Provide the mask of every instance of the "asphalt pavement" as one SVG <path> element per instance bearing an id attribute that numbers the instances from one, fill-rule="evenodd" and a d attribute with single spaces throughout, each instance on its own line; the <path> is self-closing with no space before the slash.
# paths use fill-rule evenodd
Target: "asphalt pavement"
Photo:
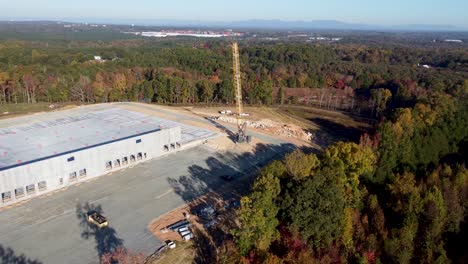
<path id="1" fill-rule="evenodd" d="M 33 263 L 24 260 L 37 261 L 41 263 L 99 263 L 99 256 L 118 246 L 137 252 L 150 253 L 162 245 L 147 228 L 151 220 L 209 191 L 216 189 L 225 183 L 218 176 L 228 173 L 243 172 L 259 164 L 263 164 L 277 154 L 290 150 L 292 146 L 274 139 L 272 143 L 259 148 L 255 154 L 231 152 L 221 153 L 203 145 L 139 164 L 133 167 L 74 186 L 50 195 L 33 199 L 25 203 L 0 212 L 0 262 L 9 263 L 13 260 L 23 260 L 16 263 Z M 109 219 L 109 227 L 103 231 L 90 228 L 82 218 L 82 214 L 91 208 L 100 210 Z"/>

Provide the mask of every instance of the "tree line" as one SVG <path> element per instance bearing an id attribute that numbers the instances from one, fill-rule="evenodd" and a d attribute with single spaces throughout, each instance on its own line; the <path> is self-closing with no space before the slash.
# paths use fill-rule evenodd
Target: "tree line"
<path id="1" fill-rule="evenodd" d="M 224 41 L 200 42 L 196 41 L 177 44 L 173 42 L 137 42 L 130 40 L 103 45 L 88 43 L 72 47 L 59 43 L 51 44 L 47 43 L 2 41 L 0 47 L 0 103 L 66 102 L 71 101 L 86 103 L 108 102 L 129 100 L 165 103 L 231 103 L 233 99 L 230 46 Z M 327 99 L 336 108 L 351 108 L 364 107 L 376 115 L 380 108 L 377 103 L 386 97 L 373 89 L 386 89 L 394 93 L 398 91 L 402 96 L 420 96 L 430 90 L 448 91 L 461 88 L 467 76 L 468 55 L 465 50 L 440 49 L 436 52 L 415 48 L 388 47 L 380 49 L 364 46 L 348 45 L 276 44 L 277 45 L 245 42 L 241 46 L 241 58 L 243 77 L 243 92 L 246 103 L 261 104 L 296 103 L 300 98 L 284 92 L 291 88 L 335 89 L 344 93 L 352 99 L 339 103 L 340 92 Z M 430 63 L 434 68 L 429 69 L 418 67 L 417 63 Z M 104 62 L 93 61 L 95 55 L 102 56 Z M 284 89 L 279 93 L 274 93 L 279 88 Z"/>
<path id="2" fill-rule="evenodd" d="M 308 154 L 298 150 L 288 155 L 282 160 L 273 162 L 264 168 L 253 184 L 250 194 L 241 199 L 241 207 L 238 212 L 239 227 L 233 230 L 235 246 L 220 248 L 225 260 L 231 263 L 465 263 L 468 257 L 464 241 L 467 235 L 468 195 L 467 145 L 468 141 L 468 118 L 467 111 L 468 81 L 463 88 L 449 93 L 432 91 L 429 95 L 417 97 L 413 105 L 406 105 L 407 96 L 382 90 L 380 106 L 382 118 L 374 134 L 363 134 L 359 143 L 347 142 L 338 142 L 318 154 Z"/>

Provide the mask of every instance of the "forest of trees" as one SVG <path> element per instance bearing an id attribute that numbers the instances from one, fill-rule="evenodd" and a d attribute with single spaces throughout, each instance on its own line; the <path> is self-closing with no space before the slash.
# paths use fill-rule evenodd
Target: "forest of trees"
<path id="1" fill-rule="evenodd" d="M 149 42 L 141 40 L 123 40 L 106 43 L 85 42 L 79 43 L 6 41 L 0 42 L 0 103 L 71 102 L 91 103 L 121 101 L 141 101 L 171 104 L 214 103 L 229 103 L 233 101 L 230 45 L 225 41 L 187 41 L 176 44 L 172 41 L 162 42 Z M 335 91 L 345 91 L 347 96 L 356 97 L 349 108 L 359 107 L 359 98 L 365 101 L 368 108 L 376 115 L 382 111 L 382 102 L 389 98 L 389 93 L 412 100 L 417 96 L 424 96 L 428 90 L 447 91 L 462 89 L 464 80 L 468 78 L 468 53 L 462 48 L 432 50 L 423 48 L 394 47 L 378 48 L 359 45 L 331 45 L 286 43 L 266 44 L 245 41 L 241 46 L 244 97 L 250 104 L 271 104 L 297 102 L 297 98 L 284 94 L 285 88 L 318 88 L 324 91 L 331 88 Z M 100 55 L 106 62 L 94 62 L 94 55 Z M 431 69 L 417 67 L 418 63 L 432 65 Z M 341 97 L 340 93 L 334 92 L 335 98 Z M 281 92 L 275 96 L 276 88 Z M 387 89 L 386 94 L 382 94 L 383 89 Z"/>
<path id="2" fill-rule="evenodd" d="M 382 119 L 373 135 L 363 134 L 359 143 L 339 142 L 329 147 L 319 154 L 307 154 L 298 150 L 286 156 L 284 160 L 273 162 L 263 169 L 254 183 L 250 194 L 242 198 L 239 213 L 239 228 L 232 231 L 236 244 L 221 253 L 229 263 L 458 263 L 468 262 L 468 251 L 465 243 L 468 233 L 468 172 L 467 168 L 468 118 L 467 112 L 468 80 L 463 88 L 455 91 L 429 89 L 424 96 L 416 97 L 412 105 L 406 105 L 407 97 L 390 94 L 382 106 Z"/>
<path id="3" fill-rule="evenodd" d="M 274 161 L 263 169 L 253 185 L 250 194 L 242 198 L 238 216 L 239 228 L 232 230 L 235 245 L 219 249 L 225 263 L 429 263 L 468 262 L 468 252 L 464 241 L 467 237 L 468 183 L 467 159 L 468 127 L 467 101 L 468 91 L 468 52 L 462 48 L 448 48 L 432 49 L 399 45 L 380 47 L 347 44 L 271 43 L 240 42 L 243 79 L 243 91 L 246 103 L 271 105 L 297 101 L 285 94 L 286 89 L 313 89 L 344 91 L 357 99 L 350 109 L 365 97 L 369 113 L 380 120 L 373 133 L 362 135 L 359 143 L 338 142 L 318 154 L 295 151 L 280 161 Z M 105 43 L 89 42 L 0 41 L 0 104 L 48 102 L 70 102 L 93 103 L 131 100 L 165 104 L 232 103 L 233 99 L 230 46 L 226 41 L 155 42 L 140 40 L 122 40 Z M 104 62 L 94 61 L 94 55 L 103 57 Z M 431 69 L 421 68 L 417 64 L 430 64 Z"/>

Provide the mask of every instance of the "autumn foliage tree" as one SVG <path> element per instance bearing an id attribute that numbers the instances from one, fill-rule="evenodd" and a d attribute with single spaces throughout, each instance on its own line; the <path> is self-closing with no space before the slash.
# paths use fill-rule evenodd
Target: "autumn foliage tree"
<path id="1" fill-rule="evenodd" d="M 252 194 L 244 198 L 239 214 L 242 224 L 239 231 L 249 243 L 237 243 L 245 256 L 263 256 L 262 260 L 280 260 L 286 263 L 334 262 L 385 263 L 447 263 L 455 259 L 467 259 L 466 251 L 455 245 L 462 243 L 468 209 L 468 172 L 464 155 L 468 136 L 467 132 L 466 97 L 463 93 L 456 98 L 449 94 L 435 94 L 419 100 L 414 106 L 395 109 L 392 113 L 382 112 L 385 118 L 377 127 L 376 134 L 362 136 L 360 145 L 349 142 L 340 142 L 328 147 L 320 154 L 306 154 L 298 150 L 289 154 L 281 161 L 275 161 L 265 168 L 255 183 Z M 249 263 L 262 262 L 257 258 L 243 258 Z M 273 191 L 258 192 L 260 186 Z M 250 225 L 257 228 L 243 230 Z M 307 256 L 308 260 L 304 261 L 301 256 Z M 265 226 L 266 220 L 273 224 Z M 271 189 L 272 184 L 279 187 Z M 269 214 L 262 208 L 268 208 Z M 252 201 L 269 201 L 261 203 Z"/>

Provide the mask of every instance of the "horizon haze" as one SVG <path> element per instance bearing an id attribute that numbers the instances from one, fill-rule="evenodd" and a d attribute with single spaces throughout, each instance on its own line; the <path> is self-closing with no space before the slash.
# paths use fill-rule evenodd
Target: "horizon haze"
<path id="1" fill-rule="evenodd" d="M 270 1 L 262 0 L 253 2 L 245 0 L 240 0 L 234 3 L 209 0 L 190 2 L 175 0 L 170 2 L 139 0 L 128 2 L 121 1 L 113 2 L 106 0 L 97 2 L 88 0 L 84 0 L 79 3 L 64 2 L 57 0 L 31 1 L 24 0 L 3 2 L 0 14 L 0 20 L 11 20 L 15 21 L 26 20 L 45 20 L 56 21 L 125 24 L 185 26 L 202 25 L 210 26 L 217 25 L 223 26 L 228 25 L 254 27 L 259 25 L 269 28 L 275 27 L 296 28 L 318 27 L 310 24 L 324 24 L 317 26 L 327 28 L 331 26 L 341 29 L 380 29 L 421 28 L 449 30 L 468 29 L 468 19 L 464 13 L 468 8 L 468 2 L 456 0 L 450 0 L 442 2 L 415 0 L 410 2 L 400 0 L 379 2 L 368 0 L 351 1 L 347 2 L 335 0 L 325 2 L 300 0 L 282 1 Z"/>

